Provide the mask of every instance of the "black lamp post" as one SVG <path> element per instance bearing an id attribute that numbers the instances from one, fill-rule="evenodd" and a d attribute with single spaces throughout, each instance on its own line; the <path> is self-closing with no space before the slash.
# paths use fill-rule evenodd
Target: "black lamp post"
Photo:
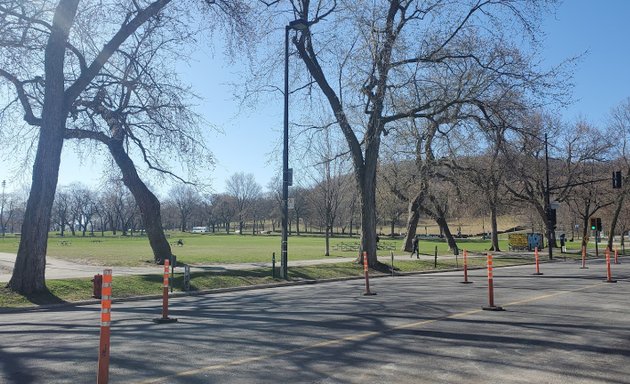
<path id="1" fill-rule="evenodd" d="M 1 184 L 2 188 L 1 202 L 0 203 L 1 204 L 0 209 L 0 226 L 2 230 L 2 236 L 4 239 L 5 235 L 5 230 L 4 221 L 3 214 L 4 216 L 5 196 L 5 190 L 6 182 L 4 179 Z"/>
<path id="2" fill-rule="evenodd" d="M 548 256 L 549 260 L 553 260 L 553 239 L 556 236 L 553 236 L 554 230 L 553 226 L 556 225 L 551 221 L 552 214 L 551 210 L 552 210 L 550 199 L 550 192 L 549 169 L 548 144 L 548 137 L 545 132 L 544 146 L 545 144 L 545 162 L 546 184 L 544 198 L 547 228 L 548 248 Z"/>
<path id="3" fill-rule="evenodd" d="M 283 174 L 282 197 L 282 228 L 281 251 L 281 275 L 283 279 L 288 280 L 288 250 L 287 246 L 288 240 L 288 188 L 291 182 L 289 179 L 290 170 L 288 164 L 289 157 L 288 152 L 288 144 L 289 106 L 289 86 L 288 82 L 289 70 L 289 32 L 292 30 L 305 30 L 308 26 L 307 22 L 302 19 L 297 19 L 289 23 L 285 28 L 285 52 L 284 85 L 284 119 L 283 142 Z"/>

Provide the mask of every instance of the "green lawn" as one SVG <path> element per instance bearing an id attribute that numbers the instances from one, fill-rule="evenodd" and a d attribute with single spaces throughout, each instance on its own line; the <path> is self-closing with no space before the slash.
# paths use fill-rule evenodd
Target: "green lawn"
<path id="1" fill-rule="evenodd" d="M 175 232 L 168 233 L 173 252 L 178 258 L 178 262 L 191 264 L 220 263 L 270 262 L 274 251 L 278 262 L 280 258 L 280 235 L 257 235 L 194 234 Z M 152 262 L 153 256 L 146 236 L 127 237 L 107 235 L 102 238 L 99 234 L 93 237 L 50 236 L 48 246 L 48 255 L 67 260 L 87 264 L 117 266 L 139 266 Z M 290 260 L 316 259 L 325 258 L 325 239 L 320 236 L 290 236 L 288 246 Z M 355 258 L 359 249 L 359 238 L 332 238 L 330 244 L 330 257 L 342 257 Z M 442 239 L 422 240 L 418 243 L 422 254 L 434 255 L 436 245 L 439 255 L 449 254 L 448 246 Z M 380 238 L 379 255 L 401 254 L 402 239 Z M 482 252 L 489 248 L 489 240 L 461 239 L 459 244 L 462 249 L 467 249 L 472 252 Z M 9 236 L 0 240 L 0 252 L 17 252 L 19 237 Z M 182 238 L 184 246 L 179 247 L 175 243 Z M 500 245 L 507 250 L 507 242 L 502 240 Z"/>

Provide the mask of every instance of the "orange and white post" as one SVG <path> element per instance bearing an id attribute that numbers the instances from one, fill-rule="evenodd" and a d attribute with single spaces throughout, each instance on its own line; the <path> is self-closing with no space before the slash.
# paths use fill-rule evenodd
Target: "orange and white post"
<path id="1" fill-rule="evenodd" d="M 468 257 L 467 250 L 464 250 L 463 253 L 463 263 L 464 281 L 461 283 L 465 284 L 469 284 L 472 283 L 472 282 L 468 280 Z"/>
<path id="2" fill-rule="evenodd" d="M 169 288 L 170 266 L 170 260 L 166 259 L 164 262 L 163 290 L 162 316 L 161 318 L 153 319 L 154 322 L 159 323 L 168 323 L 177 322 L 177 319 L 173 318 L 169 318 L 168 313 L 169 312 L 168 307 L 168 294 Z"/>
<path id="3" fill-rule="evenodd" d="M 532 275 L 541 275 L 544 274 L 540 272 L 539 259 L 539 254 L 538 247 L 535 247 L 535 266 L 536 272 Z"/>
<path id="4" fill-rule="evenodd" d="M 495 306 L 494 301 L 493 273 L 493 260 L 491 254 L 487 254 L 487 263 L 488 285 L 488 292 L 489 306 L 481 308 L 484 310 L 501 311 L 504 309 L 499 306 Z"/>
<path id="5" fill-rule="evenodd" d="M 617 281 L 613 279 L 612 280 L 611 268 L 610 263 L 611 265 L 610 255 L 610 251 L 607 247 L 605 253 L 606 257 L 607 277 L 607 278 L 606 282 L 611 283 L 616 283 Z"/>
<path id="6" fill-rule="evenodd" d="M 619 264 L 618 257 L 618 250 L 619 249 L 615 248 L 614 253 L 614 262 L 615 264 Z"/>
<path id="7" fill-rule="evenodd" d="M 111 304 L 112 286 L 112 269 L 105 269 L 103 273 L 101 293 L 101 318 L 100 337 L 98 361 L 97 384 L 108 384 L 109 369 L 110 343 Z"/>
<path id="8" fill-rule="evenodd" d="M 365 283 L 365 290 L 364 294 L 365 296 L 376 295 L 376 293 L 372 293 L 370 290 L 369 283 L 369 270 L 368 257 L 367 252 L 363 252 L 363 263 L 364 267 Z"/>
<path id="9" fill-rule="evenodd" d="M 588 267 L 586 267 L 586 247 L 584 246 L 582 246 L 582 264 L 581 269 L 588 269 Z"/>

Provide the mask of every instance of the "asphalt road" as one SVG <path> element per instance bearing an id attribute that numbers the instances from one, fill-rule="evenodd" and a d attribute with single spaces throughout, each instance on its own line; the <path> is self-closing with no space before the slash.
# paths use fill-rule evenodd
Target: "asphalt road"
<path id="1" fill-rule="evenodd" d="M 630 258 L 621 264 L 612 266 L 617 283 L 605 283 L 605 267 L 602 261 L 589 261 L 589 269 L 579 269 L 580 263 L 564 262 L 541 265 L 542 276 L 532 276 L 534 266 L 526 266 L 495 269 L 495 303 L 506 309 L 500 312 L 482 310 L 488 303 L 486 273 L 480 270 L 469 273 L 473 284 L 461 284 L 462 273 L 444 273 L 371 279 L 371 287 L 377 296 L 363 296 L 363 281 L 357 280 L 187 297 L 171 298 L 171 316 L 179 320 L 173 324 L 155 324 L 151 320 L 160 316 L 160 300 L 115 303 L 112 310 L 110 383 L 478 383 L 630 383 Z M 95 383 L 99 332 L 99 306 L 83 306 L 0 314 L 0 383 Z"/>

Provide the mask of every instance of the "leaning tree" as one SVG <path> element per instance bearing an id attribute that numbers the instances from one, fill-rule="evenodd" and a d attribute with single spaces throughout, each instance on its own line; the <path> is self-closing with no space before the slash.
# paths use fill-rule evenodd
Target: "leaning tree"
<path id="1" fill-rule="evenodd" d="M 81 106 L 87 107 L 86 102 L 99 100 L 99 82 L 107 82 L 108 73 L 117 73 L 110 68 L 122 62 L 117 57 L 129 52 L 130 42 L 136 42 L 149 27 L 147 23 L 159 24 L 167 12 L 194 13 L 195 5 L 211 4 L 233 21 L 234 31 L 239 31 L 246 9 L 240 1 L 202 1 L 142 0 L 130 2 L 85 0 L 31 1 L 10 0 L 0 3 L 0 77 L 14 96 L 7 107 L 20 108 L 25 123 L 36 128 L 37 135 L 33 165 L 31 188 L 25 212 L 20 243 L 12 277 L 8 285 L 14 291 L 25 294 L 45 290 L 45 264 L 48 232 L 64 140 L 70 136 L 68 129 L 75 128 L 70 123 L 80 119 Z M 122 141 L 133 141 L 134 137 L 127 131 L 122 140 L 112 132 L 114 125 L 121 127 L 120 121 L 104 125 L 111 139 Z M 135 87 L 132 81 L 120 87 Z M 110 78 L 112 84 L 120 79 Z M 114 105 L 103 104 L 111 109 Z"/>

